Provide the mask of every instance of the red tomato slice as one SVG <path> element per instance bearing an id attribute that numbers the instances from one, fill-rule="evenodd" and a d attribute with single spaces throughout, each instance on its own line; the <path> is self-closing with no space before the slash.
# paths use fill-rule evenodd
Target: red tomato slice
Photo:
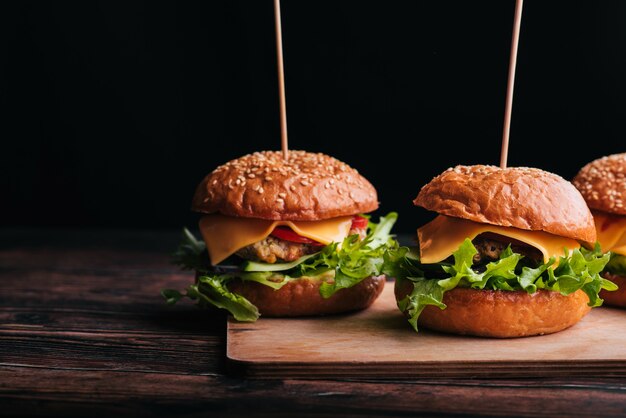
<path id="1" fill-rule="evenodd" d="M 299 243 L 321 246 L 325 245 L 312 239 L 305 237 L 299 235 L 290 228 L 283 226 L 278 226 L 272 231 L 270 235 L 271 235 L 284 240 Z"/>
<path id="2" fill-rule="evenodd" d="M 351 228 L 354 229 L 362 229 L 367 228 L 369 220 L 367 218 L 357 215 L 356 214 L 353 218 Z"/>

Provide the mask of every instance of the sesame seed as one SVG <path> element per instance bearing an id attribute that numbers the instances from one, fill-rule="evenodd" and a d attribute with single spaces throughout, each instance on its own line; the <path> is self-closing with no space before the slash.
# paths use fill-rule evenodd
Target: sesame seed
<path id="1" fill-rule="evenodd" d="M 303 186 L 309 186 L 309 182 L 304 180 L 299 182 L 301 183 L 300 184 Z"/>
<path id="2" fill-rule="evenodd" d="M 274 179 L 271 178 L 273 177 L 267 176 L 265 177 L 265 181 L 270 182 Z"/>
<path id="3" fill-rule="evenodd" d="M 259 187 L 257 191 L 259 194 L 262 194 L 264 191 L 265 190 L 261 187 Z"/>
<path id="4" fill-rule="evenodd" d="M 282 203 L 280 204 L 284 203 L 284 199 L 280 198 L 277 198 L 276 201 L 278 203 Z"/>
<path id="5" fill-rule="evenodd" d="M 250 178 L 255 178 L 255 174 L 253 173 L 249 173 L 248 176 Z"/>
<path id="6" fill-rule="evenodd" d="M 291 185 L 290 188 L 291 191 L 296 191 L 296 187 L 293 185 Z"/>
<path id="7" fill-rule="evenodd" d="M 286 193 L 282 192 L 280 193 L 278 193 L 278 195 L 280 198 L 284 198 L 286 197 Z"/>

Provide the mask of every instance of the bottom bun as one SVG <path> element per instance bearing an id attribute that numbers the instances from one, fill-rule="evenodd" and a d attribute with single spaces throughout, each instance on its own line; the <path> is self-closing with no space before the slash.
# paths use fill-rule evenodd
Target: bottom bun
<path id="1" fill-rule="evenodd" d="M 606 272 L 603 275 L 604 278 L 611 281 L 616 284 L 619 288 L 615 291 L 608 291 L 602 290 L 599 295 L 604 299 L 604 305 L 609 305 L 619 307 L 626 307 L 626 276 L 617 275 Z"/>
<path id="2" fill-rule="evenodd" d="M 427 306 L 421 314 L 418 321 L 419 326 L 430 329 L 454 334 L 504 338 L 521 337 L 554 333 L 565 329 L 579 322 L 591 309 L 588 305 L 589 299 L 583 291 L 579 290 L 567 296 L 554 291 L 540 290 L 532 294 L 522 291 L 480 290 L 464 288 L 456 288 L 444 293 L 443 303 L 448 306 L 443 310 L 435 306 Z M 396 297 L 399 301 L 412 291 L 411 282 L 396 286 Z"/>
<path id="3" fill-rule="evenodd" d="M 369 307 L 381 294 L 385 284 L 387 278 L 383 275 L 368 277 L 351 288 L 341 289 L 327 299 L 323 298 L 319 291 L 322 280 L 300 279 L 289 282 L 277 291 L 267 286 L 254 282 L 237 280 L 228 284 L 229 290 L 244 297 L 257 307 L 261 315 L 265 317 L 288 317 L 330 314 L 359 310 Z"/>

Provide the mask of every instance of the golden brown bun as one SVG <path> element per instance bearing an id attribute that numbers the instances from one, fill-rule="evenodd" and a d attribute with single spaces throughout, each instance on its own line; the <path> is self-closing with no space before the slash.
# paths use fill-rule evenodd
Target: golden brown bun
<path id="1" fill-rule="evenodd" d="M 620 153 L 607 156 L 597 159 L 589 163 L 582 168 L 572 181 L 581 193 L 590 208 L 595 209 L 614 214 L 626 215 L 626 153 Z"/>
<path id="2" fill-rule="evenodd" d="M 603 277 L 615 283 L 619 288 L 619 289 L 615 291 L 611 291 L 601 290 L 599 296 L 604 299 L 604 305 L 609 305 L 619 307 L 626 307 L 626 277 L 605 272 L 606 273 L 602 273 Z"/>
<path id="3" fill-rule="evenodd" d="M 381 294 L 385 284 L 386 276 L 382 275 L 369 277 L 352 287 L 340 290 L 328 299 L 323 298 L 319 292 L 321 281 L 317 280 L 301 279 L 289 282 L 277 291 L 265 285 L 248 281 L 234 281 L 228 284 L 228 288 L 232 292 L 242 295 L 258 308 L 262 317 L 289 317 L 331 314 L 364 309 L 371 305 Z"/>
<path id="4" fill-rule="evenodd" d="M 593 218 L 582 196 L 572 184 L 557 175 L 537 168 L 511 167 L 503 169 L 495 166 L 474 165 L 472 166 L 456 166 L 445 171 L 423 187 L 414 201 L 414 204 L 444 215 L 466 219 L 477 222 L 529 230 L 539 230 L 561 236 L 592 243 L 596 241 L 596 232 Z"/>
<path id="5" fill-rule="evenodd" d="M 371 212 L 378 208 L 377 194 L 372 184 L 347 164 L 325 154 L 291 150 L 287 161 L 283 157 L 282 152 L 272 151 L 256 152 L 231 161 L 219 167 L 205 177 L 196 190 L 192 204 L 192 210 L 204 213 L 217 212 L 231 216 L 279 220 L 312 221 Z"/>
<path id="6" fill-rule="evenodd" d="M 447 305 L 446 309 L 442 310 L 435 306 L 427 306 L 421 314 L 418 321 L 419 326 L 448 333 L 502 338 L 521 337 L 554 333 L 565 329 L 579 322 L 591 309 L 587 304 L 590 300 L 581 289 L 566 297 L 555 291 L 539 290 L 532 294 L 522 291 L 481 290 L 462 288 L 456 288 L 444 294 L 443 303 Z M 403 281 L 401 285 L 395 287 L 396 297 L 399 301 L 411 292 L 412 286 L 409 281 Z"/>

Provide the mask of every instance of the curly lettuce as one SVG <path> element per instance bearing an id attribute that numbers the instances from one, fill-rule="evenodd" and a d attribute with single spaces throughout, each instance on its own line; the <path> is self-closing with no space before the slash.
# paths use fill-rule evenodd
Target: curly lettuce
<path id="1" fill-rule="evenodd" d="M 174 304 L 186 297 L 197 302 L 200 307 L 214 306 L 229 311 L 237 321 L 253 322 L 257 320 L 260 314 L 256 306 L 244 297 L 229 290 L 227 285 L 231 280 L 254 281 L 277 290 L 292 280 L 303 278 L 322 281 L 319 293 L 325 298 L 329 298 L 339 290 L 352 287 L 368 277 L 383 274 L 384 256 L 389 249 L 399 247 L 390 231 L 397 219 L 397 213 L 393 212 L 379 218 L 379 223 L 368 222 L 368 234 L 361 240 L 357 234 L 346 237 L 340 245 L 336 242 L 327 245 L 315 254 L 304 256 L 293 262 L 281 264 L 272 264 L 240 261 L 238 265 L 228 265 L 228 260 L 215 266 L 211 266 L 204 242 L 197 239 L 185 228 L 182 241 L 172 256 L 172 262 L 187 270 L 195 270 L 197 274 L 196 282 L 182 292 L 171 289 L 164 289 L 161 293 L 168 304 Z"/>
<path id="2" fill-rule="evenodd" d="M 603 301 L 598 295 L 601 289 L 616 290 L 617 286 L 612 282 L 601 277 L 601 273 L 609 261 L 610 253 L 602 254 L 598 245 L 592 251 L 582 247 L 570 252 L 566 250 L 555 267 L 556 258 L 552 257 L 546 262 L 533 267 L 529 266 L 522 255 L 513 252 L 509 246 L 501 254 L 498 260 L 489 263 L 479 270 L 473 266 L 473 257 L 478 253 L 471 241 L 467 238 L 453 254 L 453 263 L 444 262 L 429 264 L 420 264 L 417 248 L 399 247 L 386 251 L 383 272 L 396 278 L 396 286 L 402 286 L 406 280 L 413 285 L 411 293 L 397 302 L 399 309 L 408 316 L 408 320 L 414 329 L 418 332 L 418 319 L 425 306 L 432 305 L 445 310 L 444 293 L 457 287 L 478 289 L 513 291 L 523 290 L 529 293 L 533 293 L 540 289 L 556 291 L 564 295 L 568 295 L 580 289 L 586 293 L 589 298 L 589 305 L 593 307 L 601 305 Z"/>

